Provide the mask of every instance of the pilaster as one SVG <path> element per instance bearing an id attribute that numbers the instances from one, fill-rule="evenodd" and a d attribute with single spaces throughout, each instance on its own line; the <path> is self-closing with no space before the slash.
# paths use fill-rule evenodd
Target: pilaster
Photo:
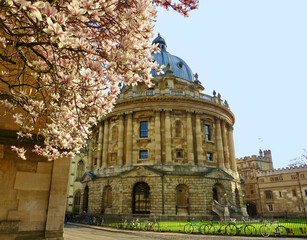
<path id="1" fill-rule="evenodd" d="M 196 113 L 196 134 L 197 150 L 198 164 L 204 164 L 204 155 L 203 148 L 202 137 L 201 126 L 200 113 Z"/>
<path id="2" fill-rule="evenodd" d="M 230 168 L 229 151 L 228 139 L 227 132 L 226 124 L 223 120 L 221 123 L 222 129 L 223 146 L 224 152 L 224 163 L 226 168 Z"/>
<path id="3" fill-rule="evenodd" d="M 103 130 L 104 130 L 102 125 L 100 122 L 99 127 L 98 134 L 98 138 L 97 155 L 97 167 L 95 168 L 100 168 L 102 165 L 102 149 L 103 133 L 104 135 Z"/>
<path id="4" fill-rule="evenodd" d="M 170 115 L 171 109 L 164 109 L 165 113 L 165 150 L 166 163 L 171 162 L 172 162 L 171 149 L 171 119 Z"/>
<path id="5" fill-rule="evenodd" d="M 132 156 L 133 138 L 133 126 L 132 122 L 133 112 L 128 112 L 126 113 L 127 119 L 127 132 L 126 151 L 126 164 L 128 165 L 132 165 Z"/>
<path id="6" fill-rule="evenodd" d="M 217 161 L 218 167 L 224 167 L 224 159 L 223 144 L 222 140 L 221 125 L 221 120 L 217 118 L 216 121 L 216 137 L 217 155 Z"/>
<path id="7" fill-rule="evenodd" d="M 104 129 L 103 133 L 104 131 L 103 143 L 102 160 L 102 167 L 106 167 L 107 165 L 108 152 L 109 136 L 109 124 L 108 119 L 105 119 L 104 122 Z M 98 160 L 99 162 L 99 159 Z"/>
<path id="8" fill-rule="evenodd" d="M 117 165 L 122 165 L 123 163 L 124 139 L 124 119 L 123 115 L 121 115 L 119 116 L 118 131 L 118 146 L 117 161 Z"/>
<path id="9" fill-rule="evenodd" d="M 193 137 L 192 120 L 192 113 L 189 111 L 187 111 L 187 126 L 186 130 L 187 142 L 187 153 L 188 163 L 190 163 L 194 164 L 194 158 L 193 141 Z"/>
<path id="10" fill-rule="evenodd" d="M 154 110 L 155 112 L 155 163 L 161 163 L 161 122 L 160 115 L 161 109 L 156 109 Z"/>
<path id="11" fill-rule="evenodd" d="M 235 151 L 233 137 L 233 128 L 234 127 L 230 126 L 228 128 L 228 135 L 229 145 L 230 161 L 231 169 L 235 171 L 237 171 L 237 165 L 235 157 Z"/>

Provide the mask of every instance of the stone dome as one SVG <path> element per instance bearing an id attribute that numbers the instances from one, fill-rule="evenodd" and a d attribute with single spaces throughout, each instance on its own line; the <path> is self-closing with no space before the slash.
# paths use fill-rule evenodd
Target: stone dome
<path id="1" fill-rule="evenodd" d="M 151 54 L 153 55 L 155 61 L 158 62 L 159 66 L 165 65 L 167 68 L 168 64 L 170 65 L 170 69 L 176 77 L 179 77 L 187 80 L 191 82 L 193 82 L 194 78 L 192 77 L 194 76 L 192 71 L 185 61 L 178 57 L 173 55 L 166 51 L 167 47 L 167 45 L 165 39 L 160 36 L 160 34 L 153 40 L 152 44 L 158 44 L 159 47 L 161 52 L 159 53 L 155 53 Z M 157 71 L 152 71 L 152 75 L 155 76 L 157 75 Z M 164 72 L 168 69 L 165 67 Z"/>

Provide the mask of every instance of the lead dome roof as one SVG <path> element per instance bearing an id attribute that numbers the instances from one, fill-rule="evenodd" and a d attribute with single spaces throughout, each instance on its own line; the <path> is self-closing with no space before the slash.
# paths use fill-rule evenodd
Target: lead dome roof
<path id="1" fill-rule="evenodd" d="M 165 65 L 167 68 L 168 64 L 170 64 L 171 70 L 175 76 L 185 79 L 191 82 L 193 82 L 194 78 L 193 76 L 194 76 L 192 71 L 185 61 L 178 57 L 173 55 L 166 51 L 167 47 L 167 45 L 164 39 L 159 35 L 153 40 L 152 44 L 157 44 L 157 42 L 160 49 L 160 53 L 152 53 L 153 56 L 155 61 L 159 64 L 159 66 Z M 155 76 L 157 75 L 157 71 L 152 71 L 152 75 Z M 168 69 L 166 68 L 165 67 L 164 72 Z"/>

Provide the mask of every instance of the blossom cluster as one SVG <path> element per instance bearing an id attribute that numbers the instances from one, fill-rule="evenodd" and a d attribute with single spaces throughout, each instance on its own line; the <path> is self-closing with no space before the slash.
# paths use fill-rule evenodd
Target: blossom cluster
<path id="1" fill-rule="evenodd" d="M 198 0 L 183 0 L 177 1 L 163 0 L 42 0 L 1 0 L 0 5 L 0 101 L 13 115 L 15 121 L 20 127 L 19 138 L 31 138 L 34 132 L 44 140 L 36 145 L 33 151 L 52 160 L 62 157 L 70 157 L 83 146 L 90 133 L 91 127 L 97 123 L 101 117 L 110 112 L 114 104 L 122 84 L 128 85 L 143 82 L 149 85 L 152 78 L 151 71 L 163 72 L 153 60 L 151 53 L 159 51 L 157 45 L 150 45 L 150 40 L 153 36 L 153 21 L 156 17 L 156 6 L 171 8 L 185 16 L 192 10 L 198 7 Z M 11 147 L 21 157 L 25 160 L 25 149 L 16 147 Z"/>

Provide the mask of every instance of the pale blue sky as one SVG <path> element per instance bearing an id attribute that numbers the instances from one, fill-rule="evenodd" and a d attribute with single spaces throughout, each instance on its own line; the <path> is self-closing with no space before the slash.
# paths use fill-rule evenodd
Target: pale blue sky
<path id="1" fill-rule="evenodd" d="M 252 155 L 258 155 L 259 149 L 271 149 L 275 168 L 286 167 L 290 160 L 302 154 L 302 149 L 307 147 L 307 0 L 200 0 L 200 6 L 198 10 L 192 12 L 189 18 L 185 18 L 173 12 L 160 9 L 155 29 L 155 35 L 160 33 L 167 43 L 169 52 L 185 60 L 194 73 L 198 72 L 199 78 L 205 88 L 205 93 L 212 95 L 213 90 L 221 93 L 223 99 L 227 99 L 231 110 L 235 114 L 234 137 L 237 158 Z"/>

